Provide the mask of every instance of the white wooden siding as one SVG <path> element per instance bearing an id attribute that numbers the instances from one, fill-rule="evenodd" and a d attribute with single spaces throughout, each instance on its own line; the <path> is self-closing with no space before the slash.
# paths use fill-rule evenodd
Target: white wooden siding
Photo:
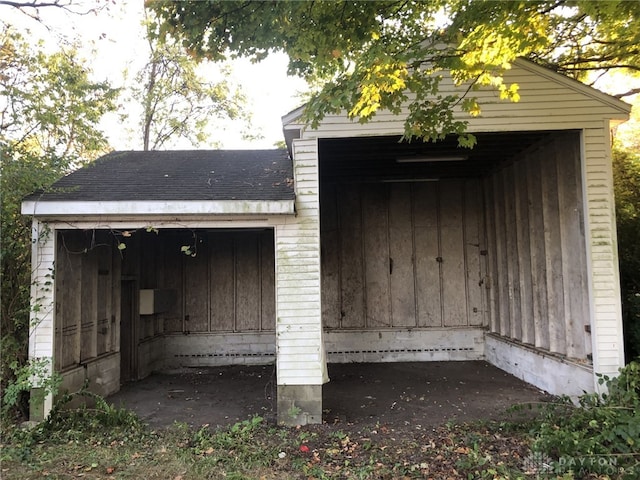
<path id="1" fill-rule="evenodd" d="M 500 101 L 498 92 L 490 88 L 473 91 L 469 95 L 478 99 L 483 113 L 478 117 L 473 118 L 458 109 L 456 117 L 469 122 L 469 131 L 484 132 L 542 130 L 560 130 L 589 128 L 598 129 L 602 128 L 602 118 L 627 120 L 628 114 L 623 103 L 584 85 L 527 62 L 516 60 L 511 70 L 506 72 L 504 77 L 507 84 L 516 83 L 520 86 L 520 102 Z M 317 130 L 305 129 L 301 123 L 294 122 L 284 128 L 302 129 L 303 138 L 342 137 L 369 135 L 396 135 L 404 132 L 404 119 L 409 112 L 406 108 L 399 116 L 387 111 L 379 111 L 369 123 L 360 124 L 355 120 L 349 120 L 345 114 L 326 116 Z M 463 93 L 467 87 L 456 87 L 450 79 L 446 78 L 441 82 L 440 94 Z"/>
<path id="2" fill-rule="evenodd" d="M 31 298 L 32 306 L 30 315 L 31 333 L 29 339 L 29 358 L 43 358 L 52 359 L 54 350 L 54 316 L 55 294 L 54 276 L 55 242 L 56 233 L 54 229 L 49 230 L 49 226 L 35 219 L 32 224 L 32 273 Z"/>
<path id="3" fill-rule="evenodd" d="M 586 188 L 587 225 L 585 230 L 588 255 L 590 259 L 592 325 L 594 371 L 609 375 L 615 374 L 624 362 L 617 246 L 617 238 L 615 224 L 615 208 L 613 194 L 613 180 L 609 134 L 609 121 L 604 121 L 600 128 L 585 129 L 583 133 L 583 143 L 585 162 L 583 175 Z"/>
<path id="4" fill-rule="evenodd" d="M 29 340 L 29 358 L 47 360 L 52 371 L 54 364 L 54 342 L 55 338 L 54 331 L 55 293 L 54 267 L 56 247 L 56 229 L 50 228 L 47 224 L 34 219 L 32 223 L 32 258 L 31 291 L 30 331 Z M 46 417 L 53 405 L 53 395 L 48 395 L 44 398 L 43 411 Z"/>
<path id="5" fill-rule="evenodd" d="M 296 217 L 287 219 L 286 223 L 275 227 L 276 271 L 276 321 L 277 379 L 278 385 L 319 385 L 325 382 L 326 369 L 321 326 L 319 204 L 318 158 L 316 140 L 295 141 L 293 152 L 296 195 Z"/>

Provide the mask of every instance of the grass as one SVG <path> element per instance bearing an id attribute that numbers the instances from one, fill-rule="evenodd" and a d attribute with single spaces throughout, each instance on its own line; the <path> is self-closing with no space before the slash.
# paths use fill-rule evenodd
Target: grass
<path id="1" fill-rule="evenodd" d="M 1 479 L 79 478 L 94 479 L 171 479 L 175 480 L 227 478 L 232 479 L 317 479 L 474 478 L 517 478 L 517 459 L 527 451 L 528 442 L 525 430 L 521 428 L 502 434 L 499 424 L 449 426 L 410 435 L 379 426 L 358 431 L 325 425 L 291 428 L 269 425 L 259 417 L 251 418 L 225 429 L 215 431 L 206 426 L 196 429 L 178 423 L 165 430 L 151 431 L 126 411 L 112 410 L 108 415 L 87 408 L 67 413 L 53 424 L 41 425 L 30 431 L 18 430 L 9 431 L 1 451 Z M 516 476 L 489 476 L 488 470 Z"/>
<path id="2" fill-rule="evenodd" d="M 129 411 L 113 408 L 97 397 L 95 407 L 70 410 L 56 408 L 48 420 L 30 430 L 15 427 L 5 428 L 0 453 L 0 479 L 163 479 L 176 480 L 221 479 L 392 479 L 548 479 L 561 480 L 638 478 L 635 472 L 614 470 L 595 474 L 575 468 L 552 472 L 541 469 L 547 459 L 531 454 L 540 424 L 532 420 L 521 420 L 508 423 L 480 422 L 469 424 L 448 424 L 432 429 L 417 429 L 408 422 L 403 426 L 320 425 L 292 428 L 271 425 L 259 417 L 253 417 L 226 428 L 214 430 L 205 425 L 196 429 L 180 423 L 163 430 L 151 430 Z"/>

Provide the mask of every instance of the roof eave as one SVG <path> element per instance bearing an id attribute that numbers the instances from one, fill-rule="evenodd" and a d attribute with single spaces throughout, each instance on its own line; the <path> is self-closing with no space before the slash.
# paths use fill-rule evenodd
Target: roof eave
<path id="1" fill-rule="evenodd" d="M 295 199 L 284 199 L 282 200 L 258 200 L 170 201 L 42 201 L 26 200 L 22 202 L 21 214 L 26 215 L 31 215 L 37 218 L 59 218 L 83 216 L 107 216 L 111 215 L 134 216 L 149 216 L 170 215 L 174 216 L 203 215 L 219 216 L 238 215 L 295 215 Z"/>

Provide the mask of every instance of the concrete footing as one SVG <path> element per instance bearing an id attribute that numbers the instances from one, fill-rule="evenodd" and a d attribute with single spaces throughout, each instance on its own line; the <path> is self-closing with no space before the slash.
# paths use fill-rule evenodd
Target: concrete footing
<path id="1" fill-rule="evenodd" d="M 493 365 L 538 388 L 554 395 L 568 395 L 575 398 L 586 392 L 595 392 L 595 387 L 593 371 L 591 366 L 578 364 L 558 356 L 521 344 L 487 333 L 485 350 L 486 354 L 486 360 Z"/>
<path id="2" fill-rule="evenodd" d="M 322 423 L 322 385 L 278 385 L 277 390 L 277 413 L 278 423 L 284 425 L 291 426 Z"/>

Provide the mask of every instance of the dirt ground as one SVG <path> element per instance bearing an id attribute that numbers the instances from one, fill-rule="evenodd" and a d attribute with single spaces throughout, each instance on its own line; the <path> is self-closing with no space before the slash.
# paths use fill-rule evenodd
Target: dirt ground
<path id="1" fill-rule="evenodd" d="M 482 361 L 442 362 L 367 364 L 329 364 L 329 374 L 331 381 L 323 387 L 323 422 L 330 424 L 383 425 L 392 426 L 433 427 L 450 421 L 497 420 L 512 418 L 506 410 L 514 404 L 545 401 L 550 398 L 541 391 Z M 168 373 L 156 373 L 143 380 L 124 385 L 121 391 L 108 398 L 111 403 L 131 409 L 153 428 L 160 428 L 178 421 L 197 427 L 208 423 L 211 427 L 227 426 L 257 414 L 275 423 L 276 413 L 276 394 L 275 365 L 262 366 L 235 366 L 208 368 L 195 368 Z"/>

